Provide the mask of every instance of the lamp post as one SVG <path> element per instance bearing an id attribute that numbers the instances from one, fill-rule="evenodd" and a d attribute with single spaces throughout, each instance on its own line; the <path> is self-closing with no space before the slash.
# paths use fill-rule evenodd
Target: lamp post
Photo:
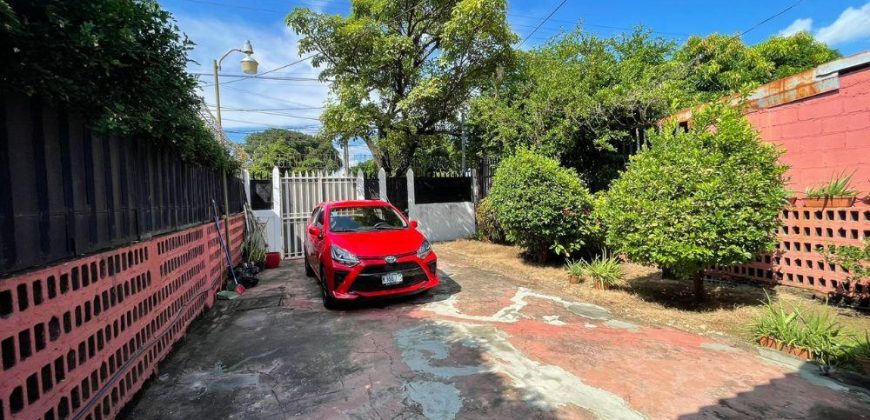
<path id="1" fill-rule="evenodd" d="M 253 49 L 249 39 L 241 49 L 231 49 L 221 56 L 219 59 L 213 60 L 213 68 L 216 108 L 216 118 L 219 129 L 223 131 L 222 125 L 221 112 L 219 82 L 219 73 L 222 61 L 234 52 L 242 52 L 245 56 L 241 61 L 241 68 L 244 74 L 252 75 L 257 73 L 258 62 L 252 57 Z M 229 210 L 227 174 L 225 170 L 223 176 L 224 214 L 225 224 L 224 222 L 226 243 L 228 251 L 231 247 L 230 240 L 229 215 Z"/>

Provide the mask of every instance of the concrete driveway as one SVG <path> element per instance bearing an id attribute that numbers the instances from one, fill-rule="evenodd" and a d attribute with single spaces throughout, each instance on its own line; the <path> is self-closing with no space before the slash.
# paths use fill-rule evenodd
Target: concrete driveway
<path id="1" fill-rule="evenodd" d="M 442 285 L 425 296 L 331 312 L 322 308 L 316 284 L 304 276 L 301 264 L 284 261 L 284 267 L 261 274 L 262 284 L 234 302 L 222 302 L 198 321 L 124 415 L 130 419 L 203 418 L 387 418 L 608 418 L 870 418 L 870 394 L 860 388 L 844 386 L 816 374 L 816 368 L 772 353 L 737 348 L 726 343 L 672 329 L 646 327 L 614 319 L 605 308 L 561 298 L 515 285 L 511 280 L 478 267 L 466 266 L 442 256 Z"/>

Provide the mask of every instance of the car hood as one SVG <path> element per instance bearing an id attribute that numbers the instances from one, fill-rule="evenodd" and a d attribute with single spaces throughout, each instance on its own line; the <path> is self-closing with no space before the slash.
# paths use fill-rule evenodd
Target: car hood
<path id="1" fill-rule="evenodd" d="M 387 256 L 396 256 L 416 252 L 425 239 L 423 235 L 415 229 L 404 229 L 400 230 L 391 230 L 363 232 L 332 233 L 331 242 L 361 258 L 369 257 L 380 258 Z"/>

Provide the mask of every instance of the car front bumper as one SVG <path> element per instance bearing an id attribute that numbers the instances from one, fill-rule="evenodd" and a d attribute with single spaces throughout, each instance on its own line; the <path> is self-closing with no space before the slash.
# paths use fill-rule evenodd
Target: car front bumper
<path id="1" fill-rule="evenodd" d="M 386 263 L 383 258 L 365 258 L 357 265 L 353 267 L 346 267 L 336 263 L 329 267 L 329 279 L 332 286 L 330 291 L 334 298 L 344 300 L 369 299 L 410 295 L 423 292 L 437 286 L 440 282 L 437 272 L 437 257 L 433 251 L 426 258 L 420 259 L 415 254 L 400 256 L 395 263 Z M 381 277 L 390 272 L 402 272 L 403 280 L 401 284 L 387 286 L 383 285 Z"/>

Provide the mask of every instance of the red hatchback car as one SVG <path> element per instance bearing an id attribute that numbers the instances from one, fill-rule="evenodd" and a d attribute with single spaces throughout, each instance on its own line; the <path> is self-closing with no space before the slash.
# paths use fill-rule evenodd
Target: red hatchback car
<path id="1" fill-rule="evenodd" d="M 406 219 L 404 215 L 388 202 L 377 200 L 325 202 L 316 207 L 311 215 L 306 232 L 305 249 L 305 264 L 306 274 L 319 280 L 325 308 L 334 308 L 340 301 L 408 295 L 428 291 L 439 284 L 437 273 L 437 258 L 426 238 L 416 228 L 418 223 Z"/>

